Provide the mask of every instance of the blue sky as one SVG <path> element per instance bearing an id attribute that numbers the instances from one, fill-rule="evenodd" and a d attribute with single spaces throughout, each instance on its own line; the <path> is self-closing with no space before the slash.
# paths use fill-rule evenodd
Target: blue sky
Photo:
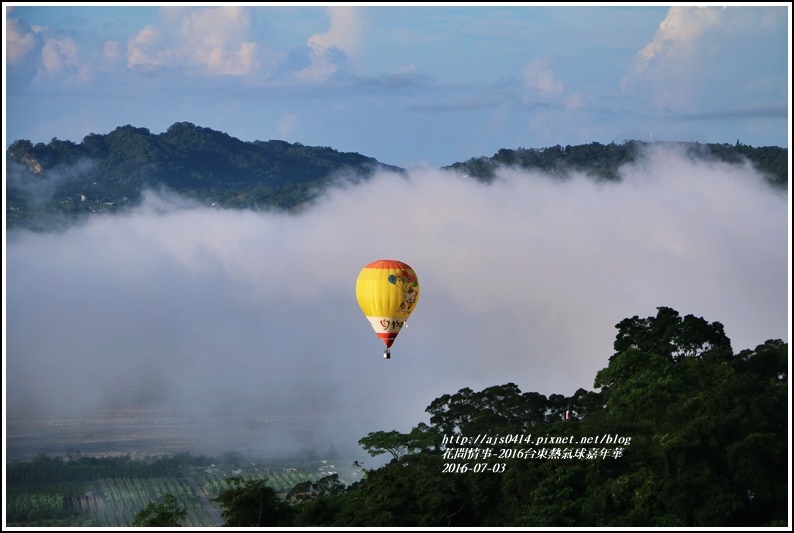
<path id="1" fill-rule="evenodd" d="M 790 120 L 789 99 L 790 3 L 693 7 L 686 5 L 578 5 L 464 4 L 436 6 L 396 4 L 348 5 L 206 5 L 187 8 L 177 4 L 35 5 L 5 2 L 4 146 L 21 139 L 47 143 L 53 138 L 80 142 L 89 133 L 105 134 L 126 123 L 160 133 L 176 122 L 187 121 L 249 141 L 277 139 L 359 153 L 398 166 L 441 166 L 494 153 L 502 148 L 539 148 L 557 145 L 620 142 L 628 139 L 691 141 L 788 147 Z"/>

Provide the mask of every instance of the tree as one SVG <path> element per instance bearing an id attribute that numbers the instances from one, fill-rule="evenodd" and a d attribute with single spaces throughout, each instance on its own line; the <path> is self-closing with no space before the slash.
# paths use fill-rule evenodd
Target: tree
<path id="1" fill-rule="evenodd" d="M 224 526 L 231 527 L 262 527 L 289 526 L 292 512 L 290 507 L 267 482 L 267 478 L 243 478 L 239 476 L 234 476 L 226 479 L 230 487 L 221 491 L 213 500 L 219 504 L 224 521 Z"/>
<path id="2" fill-rule="evenodd" d="M 286 497 L 286 501 L 293 505 L 299 503 L 320 497 L 340 493 L 345 490 L 345 485 L 338 479 L 338 474 L 335 473 L 324 477 L 315 482 L 308 480 L 295 485 L 289 492 Z"/>
<path id="3" fill-rule="evenodd" d="M 163 497 L 163 501 L 159 504 L 151 502 L 142 510 L 137 513 L 131 525 L 137 527 L 181 527 L 186 517 L 187 511 L 185 507 L 178 506 L 176 497 L 171 492 L 167 492 Z"/>
<path id="4" fill-rule="evenodd" d="M 504 385 L 489 387 L 477 393 L 466 387 L 452 395 L 446 394 L 434 400 L 426 410 L 430 415 L 431 426 L 437 429 L 441 434 L 450 436 L 457 435 L 464 436 L 490 432 L 515 433 L 524 431 L 534 426 L 545 422 L 550 406 L 547 396 L 536 393 L 522 393 L 514 383 L 508 383 Z"/>
<path id="5" fill-rule="evenodd" d="M 326 507 L 335 511 L 333 516 L 323 516 L 325 525 L 363 527 L 466 527 L 480 525 L 471 512 L 475 507 L 468 501 L 469 483 L 482 481 L 484 479 L 470 478 L 464 474 L 442 474 L 444 462 L 440 454 L 424 451 L 414 454 L 406 454 L 401 461 L 393 461 L 378 469 L 368 471 L 365 479 L 353 485 L 349 490 L 331 497 L 333 504 Z M 307 508 L 316 512 L 318 504 L 328 499 L 320 498 L 311 502 Z M 301 518 L 302 523 L 308 522 L 305 518 Z"/>
<path id="6" fill-rule="evenodd" d="M 787 345 L 779 341 L 768 341 L 753 352 L 746 350 L 735 356 L 719 322 L 710 323 L 690 315 L 683 318 L 674 310 L 660 306 L 656 317 L 626 319 L 617 325 L 619 331 L 608 367 L 598 372 L 594 386 L 602 388 L 607 412 L 600 422 L 609 430 L 635 436 L 623 465 L 631 466 L 616 477 L 599 474 L 600 486 L 593 489 L 591 499 L 596 516 L 610 516 L 610 521 L 599 525 L 753 526 L 769 525 L 783 519 L 786 511 L 785 476 L 788 455 L 785 444 L 787 429 Z"/>
<path id="7" fill-rule="evenodd" d="M 435 448 L 440 440 L 440 435 L 424 423 L 419 423 L 410 433 L 405 434 L 394 431 L 386 432 L 382 431 L 372 432 L 358 441 L 361 446 L 373 457 L 388 452 L 399 462 L 404 455 L 418 452 L 424 449 Z"/>
<path id="8" fill-rule="evenodd" d="M 682 318 L 676 310 L 666 307 L 658 307 L 656 316 L 641 319 L 637 316 L 622 321 L 616 325 L 618 332 L 614 343 L 615 357 L 629 349 L 633 348 L 669 359 L 676 360 L 682 357 L 706 355 L 708 352 L 719 351 L 730 356 L 731 344 L 724 332 L 723 324 L 717 322 L 709 323 L 703 319 L 689 315 Z"/>

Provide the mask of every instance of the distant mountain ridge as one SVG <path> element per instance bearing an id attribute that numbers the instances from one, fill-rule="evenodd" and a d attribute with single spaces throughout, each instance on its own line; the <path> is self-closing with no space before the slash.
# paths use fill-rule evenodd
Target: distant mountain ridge
<path id="1" fill-rule="evenodd" d="M 618 167 L 635 161 L 643 147 L 647 145 L 676 146 L 683 149 L 686 154 L 694 159 L 712 160 L 740 164 L 744 159 L 748 160 L 764 174 L 771 186 L 788 189 L 788 149 L 778 147 L 763 147 L 755 148 L 738 142 L 734 145 L 672 142 L 662 142 L 647 143 L 640 141 L 626 141 L 622 144 L 611 143 L 606 146 L 596 142 L 575 146 L 556 146 L 540 149 L 501 149 L 494 156 L 473 158 L 465 162 L 453 164 L 447 167 L 484 181 L 492 181 L 499 167 L 507 166 L 539 171 L 563 178 L 572 172 L 584 172 L 601 179 L 618 180 Z"/>
<path id="2" fill-rule="evenodd" d="M 230 208 L 270 207 L 288 209 L 306 203 L 336 175 L 343 172 L 351 179 L 365 179 L 378 170 L 403 171 L 398 167 L 382 164 L 373 158 L 354 153 L 342 153 L 327 147 L 312 147 L 277 140 L 245 142 L 224 133 L 179 121 L 158 136 L 145 128 L 122 126 L 106 135 L 90 134 L 79 144 L 55 139 L 45 145 L 23 140 L 14 142 L 7 151 L 7 226 L 48 229 L 66 219 L 76 219 L 95 212 L 113 212 L 138 203 L 145 189 L 166 189 L 207 203 Z"/>
<path id="3" fill-rule="evenodd" d="M 329 147 L 311 147 L 279 140 L 244 142 L 225 133 L 179 121 L 160 134 L 152 134 L 148 129 L 124 125 L 105 135 L 89 134 L 79 143 L 54 139 L 47 145 L 18 139 L 6 151 L 6 229 L 27 228 L 42 231 L 55 229 L 95 213 L 119 212 L 138 204 L 145 189 L 169 190 L 209 205 L 226 208 L 274 209 L 291 210 L 306 206 L 327 187 L 340 179 L 353 183 L 370 178 L 377 170 L 404 173 L 405 169 L 356 153 L 343 153 Z M 444 167 L 483 181 L 493 180 L 497 167 L 504 165 L 540 171 L 562 177 L 573 171 L 582 171 L 603 179 L 617 179 L 619 166 L 635 160 L 644 142 L 627 140 L 624 144 L 560 146 L 538 149 L 502 149 L 491 157 L 478 157 Z M 767 175 L 771 185 L 787 189 L 788 163 L 787 149 L 775 147 L 754 148 L 738 143 L 732 145 L 681 143 L 693 156 L 735 162 L 746 158 Z"/>

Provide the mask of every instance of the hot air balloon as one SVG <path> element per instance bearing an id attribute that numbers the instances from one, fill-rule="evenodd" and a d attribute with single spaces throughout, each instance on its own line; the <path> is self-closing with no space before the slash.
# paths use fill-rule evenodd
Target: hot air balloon
<path id="1" fill-rule="evenodd" d="M 356 284 L 356 295 L 359 306 L 378 336 L 385 344 L 384 359 L 390 359 L 390 348 L 418 302 L 419 292 L 418 279 L 413 269 L 405 263 L 397 260 L 377 260 L 365 266 L 359 274 Z"/>

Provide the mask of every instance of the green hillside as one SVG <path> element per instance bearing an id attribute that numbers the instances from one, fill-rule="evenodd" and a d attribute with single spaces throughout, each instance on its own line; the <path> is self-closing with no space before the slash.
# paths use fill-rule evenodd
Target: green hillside
<path id="1" fill-rule="evenodd" d="M 114 213 L 139 205 L 145 190 L 169 191 L 209 206 L 231 209 L 265 209 L 294 210 L 306 207 L 329 186 L 341 180 L 352 183 L 371 177 L 378 169 L 402 173 L 403 169 L 357 153 L 343 153 L 328 147 L 311 147 L 277 140 L 244 142 L 225 133 L 180 121 L 158 136 L 147 129 L 124 125 L 105 135 L 89 134 L 80 144 L 54 139 L 47 144 L 18 140 L 6 152 L 6 229 L 25 228 L 43 231 L 56 229 L 97 213 Z M 539 171 L 562 178 L 573 172 L 584 172 L 598 179 L 618 180 L 620 166 L 635 162 L 646 142 L 627 141 L 622 144 L 592 144 L 562 147 L 502 149 L 491 157 L 481 156 L 443 167 L 485 182 L 492 181 L 499 166 Z M 788 190 L 788 150 L 776 147 L 755 148 L 737 143 L 733 145 L 689 143 L 654 143 L 675 145 L 691 157 L 738 163 L 748 161 L 766 175 L 771 185 Z"/>
<path id="2" fill-rule="evenodd" d="M 754 148 L 737 142 L 736 145 L 668 142 L 649 143 L 638 141 L 627 141 L 622 144 L 611 143 L 606 146 L 596 142 L 577 146 L 555 146 L 539 149 L 502 149 L 490 157 L 479 157 L 445 167 L 487 182 L 494 178 L 498 167 L 503 166 L 538 171 L 564 177 L 573 172 L 586 173 L 601 179 L 610 180 L 619 180 L 619 168 L 625 164 L 634 163 L 643 149 L 649 146 L 662 146 L 680 149 L 690 158 L 735 163 L 747 161 L 764 174 L 772 186 L 788 189 L 788 152 L 787 148 L 771 147 Z"/>
<path id="3" fill-rule="evenodd" d="M 223 133 L 184 122 L 173 124 L 164 134 L 151 134 L 148 129 L 123 126 L 106 135 L 88 134 L 80 144 L 54 139 L 48 144 L 33 144 L 26 140 L 15 141 L 7 150 L 7 226 L 47 230 L 95 213 L 117 212 L 138 204 L 145 190 L 171 191 L 206 204 L 226 208 L 292 209 L 311 201 L 324 187 L 338 179 L 354 181 L 366 178 L 379 169 L 400 172 L 400 168 L 382 164 L 372 158 L 355 153 L 342 153 L 327 147 L 311 147 L 277 140 L 245 142 Z"/>

